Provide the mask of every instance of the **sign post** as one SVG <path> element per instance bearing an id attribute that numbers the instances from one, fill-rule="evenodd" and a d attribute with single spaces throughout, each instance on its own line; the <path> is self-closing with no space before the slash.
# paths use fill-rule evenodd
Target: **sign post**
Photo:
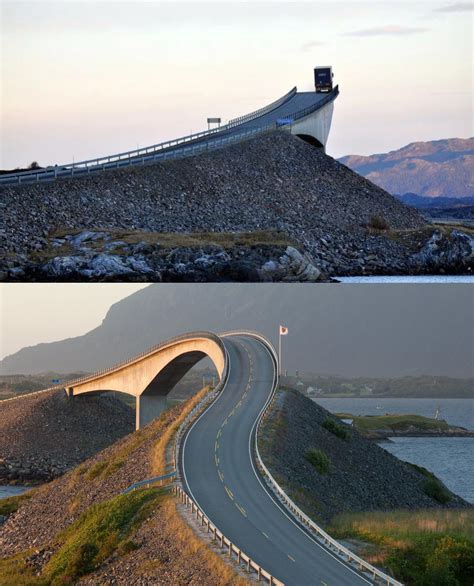
<path id="1" fill-rule="evenodd" d="M 210 129 L 210 125 L 213 124 L 218 124 L 219 128 L 221 123 L 221 118 L 219 117 L 209 117 L 211 118 L 207 118 L 208 130 Z"/>

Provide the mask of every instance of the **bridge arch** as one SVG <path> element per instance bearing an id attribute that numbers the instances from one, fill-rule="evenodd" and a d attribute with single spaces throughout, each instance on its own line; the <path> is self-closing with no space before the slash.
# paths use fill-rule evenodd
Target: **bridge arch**
<path id="1" fill-rule="evenodd" d="M 305 134 L 296 134 L 297 137 L 315 147 L 324 149 L 324 145 L 315 137 L 311 135 Z"/>
<path id="2" fill-rule="evenodd" d="M 158 416 L 165 409 L 167 395 L 182 377 L 196 364 L 205 357 L 211 358 L 220 379 L 227 367 L 226 353 L 222 340 L 212 332 L 193 332 L 164 342 L 131 359 L 87 377 L 73 381 L 64 388 L 70 397 L 116 391 L 131 395 L 136 398 L 136 428 L 138 429 Z"/>

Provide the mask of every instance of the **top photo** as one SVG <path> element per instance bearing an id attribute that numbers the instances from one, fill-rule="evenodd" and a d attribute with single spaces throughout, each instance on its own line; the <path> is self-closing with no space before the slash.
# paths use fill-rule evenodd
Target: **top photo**
<path id="1" fill-rule="evenodd" d="M 474 282 L 474 175 L 472 2 L 187 2 L 41 1 L 1 1 L 0 282 L 286 282 L 323 283 Z"/>

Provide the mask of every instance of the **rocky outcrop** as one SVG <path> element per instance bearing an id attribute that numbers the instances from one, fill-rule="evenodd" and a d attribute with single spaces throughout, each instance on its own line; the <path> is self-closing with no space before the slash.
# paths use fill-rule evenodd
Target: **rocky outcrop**
<path id="1" fill-rule="evenodd" d="M 402 270 L 408 251 L 397 242 L 367 228 L 373 216 L 381 217 L 393 230 L 419 229 L 426 223 L 419 214 L 316 148 L 289 134 L 276 131 L 221 150 L 186 159 L 155 164 L 141 168 L 120 169 L 89 177 L 60 180 L 47 184 L 0 187 L 0 203 L 3 207 L 3 223 L 0 233 L 0 256 L 4 279 L 24 279 L 23 264 L 46 248 L 57 230 L 71 234 L 76 231 L 138 230 L 159 233 L 231 233 L 275 230 L 286 234 L 300 251 L 310 253 L 313 265 L 322 273 L 331 275 L 358 274 L 362 271 L 391 272 Z M 138 273 L 141 278 L 154 279 L 144 264 L 133 266 L 111 250 L 103 252 L 113 258 L 101 257 L 79 267 L 79 271 L 91 271 L 80 278 L 86 279 L 111 268 L 127 279 Z M 76 260 L 67 259 L 54 261 L 47 269 L 53 273 L 76 270 Z M 252 269 L 258 271 L 262 266 L 252 262 Z"/>
<path id="2" fill-rule="evenodd" d="M 52 239 L 49 249 L 34 258 L 27 258 L 16 266 L 9 267 L 4 272 L 6 281 L 29 280 L 46 281 L 143 281 L 166 282 L 228 282 L 317 281 L 322 275 L 313 264 L 312 257 L 283 242 L 288 239 L 279 237 L 274 244 L 274 234 L 263 234 L 259 236 L 243 235 L 243 239 L 255 240 L 252 244 L 234 242 L 237 236 L 230 237 L 226 243 L 213 242 L 190 246 L 185 244 L 171 246 L 160 241 L 159 235 L 148 235 L 148 241 L 140 240 L 140 234 L 132 235 L 136 241 L 125 242 L 108 231 L 84 231 Z"/>
<path id="3" fill-rule="evenodd" d="M 20 398 L 0 403 L 0 483 L 48 481 L 62 474 L 66 471 L 134 430 L 134 414 L 130 408 L 121 401 L 111 396 L 81 397 L 69 399 L 63 391 L 50 391 Z"/>
<path id="4" fill-rule="evenodd" d="M 462 272 L 472 269 L 474 258 L 474 237 L 471 233 L 467 233 L 456 230 L 452 230 L 449 236 L 445 235 L 440 230 L 436 230 L 426 242 L 420 251 L 412 256 L 412 263 L 416 266 L 425 266 L 429 272 L 436 272 L 445 271 L 448 266 L 454 272 Z"/>
<path id="5" fill-rule="evenodd" d="M 280 392 L 269 416 L 262 427 L 260 437 L 260 450 L 264 461 L 272 473 L 297 503 L 314 518 L 327 522 L 338 513 L 349 512 L 400 509 L 415 509 L 446 506 L 451 507 L 466 507 L 470 505 L 452 492 L 449 503 L 442 505 L 424 491 L 426 476 L 408 464 L 400 460 L 376 444 L 364 438 L 354 429 L 345 425 L 327 411 L 295 390 Z M 321 450 L 329 459 L 329 469 L 326 474 L 318 472 L 305 456 L 310 449 Z M 344 440 L 325 428 L 327 419 L 344 428 L 347 436 Z"/>

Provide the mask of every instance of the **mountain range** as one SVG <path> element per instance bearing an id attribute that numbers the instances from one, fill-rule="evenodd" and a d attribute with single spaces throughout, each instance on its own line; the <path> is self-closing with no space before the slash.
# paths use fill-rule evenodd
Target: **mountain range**
<path id="1" fill-rule="evenodd" d="M 409 193 L 428 198 L 472 198 L 474 194 L 474 138 L 452 138 L 425 142 L 413 142 L 397 150 L 367 156 L 349 155 L 337 160 L 392 194 L 401 195 Z"/>
<path id="2" fill-rule="evenodd" d="M 337 374 L 343 376 L 401 377 L 426 374 L 465 377 L 471 376 L 472 333 L 465 317 L 472 300 L 469 288 L 437 287 L 404 287 L 402 296 L 398 287 L 391 285 L 363 286 L 314 286 L 303 284 L 153 284 L 112 305 L 101 325 L 82 336 L 24 348 L 0 362 L 0 374 L 32 374 L 49 371 L 67 373 L 102 369 L 180 333 L 203 329 L 219 332 L 244 328 L 258 331 L 268 336 L 276 345 L 279 324 L 289 327 L 289 334 L 283 338 L 283 366 L 292 372 L 296 370 Z M 439 312 L 439 308 L 449 305 L 449 311 Z"/>

